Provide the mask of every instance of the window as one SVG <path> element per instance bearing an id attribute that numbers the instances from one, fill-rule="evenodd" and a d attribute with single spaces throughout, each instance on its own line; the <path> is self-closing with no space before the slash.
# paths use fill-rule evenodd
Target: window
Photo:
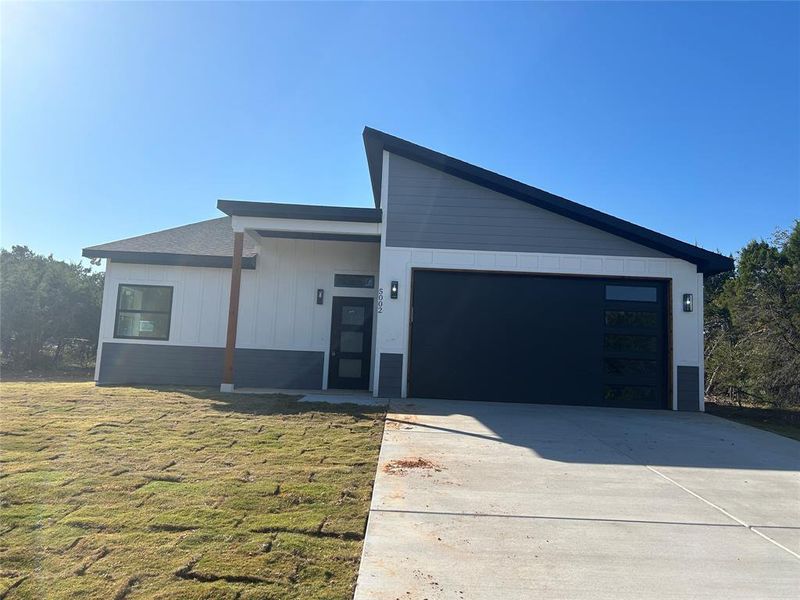
<path id="1" fill-rule="evenodd" d="M 605 322 L 606 326 L 613 327 L 648 328 L 656 328 L 658 314 L 654 312 L 636 311 L 609 310 L 605 310 Z"/>
<path id="2" fill-rule="evenodd" d="M 338 365 L 338 376 L 344 378 L 360 378 L 362 375 L 362 359 L 350 359 L 340 358 Z"/>
<path id="3" fill-rule="evenodd" d="M 618 352 L 641 353 L 655 353 L 657 350 L 657 338 L 653 336 L 627 335 L 617 334 L 606 334 L 604 338 L 604 347 L 606 351 Z"/>
<path id="4" fill-rule="evenodd" d="M 639 286 L 606 285 L 605 294 L 606 300 L 646 302 L 657 302 L 657 288 L 653 287 Z"/>
<path id="5" fill-rule="evenodd" d="M 170 322 L 173 288 L 169 286 L 155 286 L 120 284 L 118 290 L 117 308 L 114 338 L 132 338 L 158 340 L 167 340 L 169 336 Z"/>
<path id="6" fill-rule="evenodd" d="M 343 306 L 341 317 L 342 315 L 341 323 L 344 325 L 350 325 L 361 326 L 364 324 L 365 316 L 365 310 L 364 306 Z"/>
<path id="7" fill-rule="evenodd" d="M 357 331 L 341 331 L 340 336 L 340 352 L 346 352 L 359 353 L 363 352 L 363 332 Z"/>
<path id="8" fill-rule="evenodd" d="M 605 373 L 616 376 L 649 377 L 658 375 L 658 368 L 656 360 L 647 360 L 627 358 L 607 358 L 603 360 Z"/>
<path id="9" fill-rule="evenodd" d="M 652 387 L 638 386 L 605 386 L 604 395 L 606 401 L 610 404 L 633 406 L 641 404 L 646 404 L 653 401 L 656 396 L 656 389 Z"/>
<path id="10" fill-rule="evenodd" d="M 337 287 L 362 288 L 375 288 L 375 277 L 371 275 L 341 274 L 335 274 L 334 281 L 334 286 Z"/>

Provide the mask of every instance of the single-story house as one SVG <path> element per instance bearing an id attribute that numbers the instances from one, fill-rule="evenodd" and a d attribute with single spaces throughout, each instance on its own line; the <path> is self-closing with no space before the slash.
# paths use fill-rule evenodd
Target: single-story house
<path id="1" fill-rule="evenodd" d="M 703 277 L 732 269 L 731 259 L 368 127 L 363 134 L 375 208 L 321 206 L 218 200 L 223 217 L 83 249 L 85 257 L 106 259 L 106 274 L 96 371 L 97 384 L 173 384 L 250 388 L 370 390 L 380 397 L 413 397 L 691 410 L 703 410 Z"/>

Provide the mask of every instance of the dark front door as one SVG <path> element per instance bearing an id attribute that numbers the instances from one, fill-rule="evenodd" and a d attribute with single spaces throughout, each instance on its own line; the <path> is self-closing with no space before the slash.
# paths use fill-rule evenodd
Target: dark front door
<path id="1" fill-rule="evenodd" d="M 667 408 L 667 285 L 661 281 L 415 270 L 413 275 L 411 347 L 409 370 L 409 396 L 490 401 L 652 408 Z"/>
<path id="2" fill-rule="evenodd" d="M 328 387 L 344 389 L 369 389 L 369 383 L 372 329 L 373 303 L 372 298 L 333 297 Z"/>

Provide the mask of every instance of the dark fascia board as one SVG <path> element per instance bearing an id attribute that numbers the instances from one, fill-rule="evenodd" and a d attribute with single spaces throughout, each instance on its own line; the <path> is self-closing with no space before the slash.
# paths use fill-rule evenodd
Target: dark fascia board
<path id="1" fill-rule="evenodd" d="M 380 235 L 363 235 L 349 234 L 327 233 L 303 232 L 264 230 L 256 230 L 261 237 L 272 238 L 329 241 L 357 242 L 380 243 L 381 238 Z"/>
<path id="2" fill-rule="evenodd" d="M 149 252 L 94 250 L 89 248 L 83 250 L 82 255 L 87 258 L 105 258 L 114 262 L 138 264 L 146 264 L 176 266 L 228 268 L 232 268 L 232 257 L 226 256 L 180 254 Z M 256 256 L 242 257 L 242 269 L 256 269 Z"/>
<path id="3" fill-rule="evenodd" d="M 471 164 L 371 128 L 365 127 L 363 135 L 375 204 L 380 207 L 380 197 L 382 170 L 382 154 L 384 150 L 533 205 L 676 257 L 697 265 L 699 271 L 708 275 L 733 270 L 733 259 L 692 245 L 607 214 Z"/>
<path id="4" fill-rule="evenodd" d="M 227 215 L 234 216 L 263 217 L 288 219 L 380 223 L 382 219 L 382 214 L 380 208 L 367 208 L 305 205 L 227 200 L 219 199 L 216 207 Z"/>

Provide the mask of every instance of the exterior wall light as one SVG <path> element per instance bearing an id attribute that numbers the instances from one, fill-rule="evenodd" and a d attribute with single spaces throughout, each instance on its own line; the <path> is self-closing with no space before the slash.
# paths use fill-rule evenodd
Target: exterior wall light
<path id="1" fill-rule="evenodd" d="M 317 289 L 316 298 L 316 304 L 321 305 L 323 304 L 324 300 L 324 290 L 322 289 Z"/>
<path id="2" fill-rule="evenodd" d="M 397 299 L 398 297 L 398 290 L 399 286 L 398 281 L 393 281 L 391 282 L 390 291 L 390 298 L 393 299 Z"/>
<path id="3" fill-rule="evenodd" d="M 693 312 L 693 295 L 688 293 L 683 295 L 683 300 L 682 304 L 684 312 Z"/>

